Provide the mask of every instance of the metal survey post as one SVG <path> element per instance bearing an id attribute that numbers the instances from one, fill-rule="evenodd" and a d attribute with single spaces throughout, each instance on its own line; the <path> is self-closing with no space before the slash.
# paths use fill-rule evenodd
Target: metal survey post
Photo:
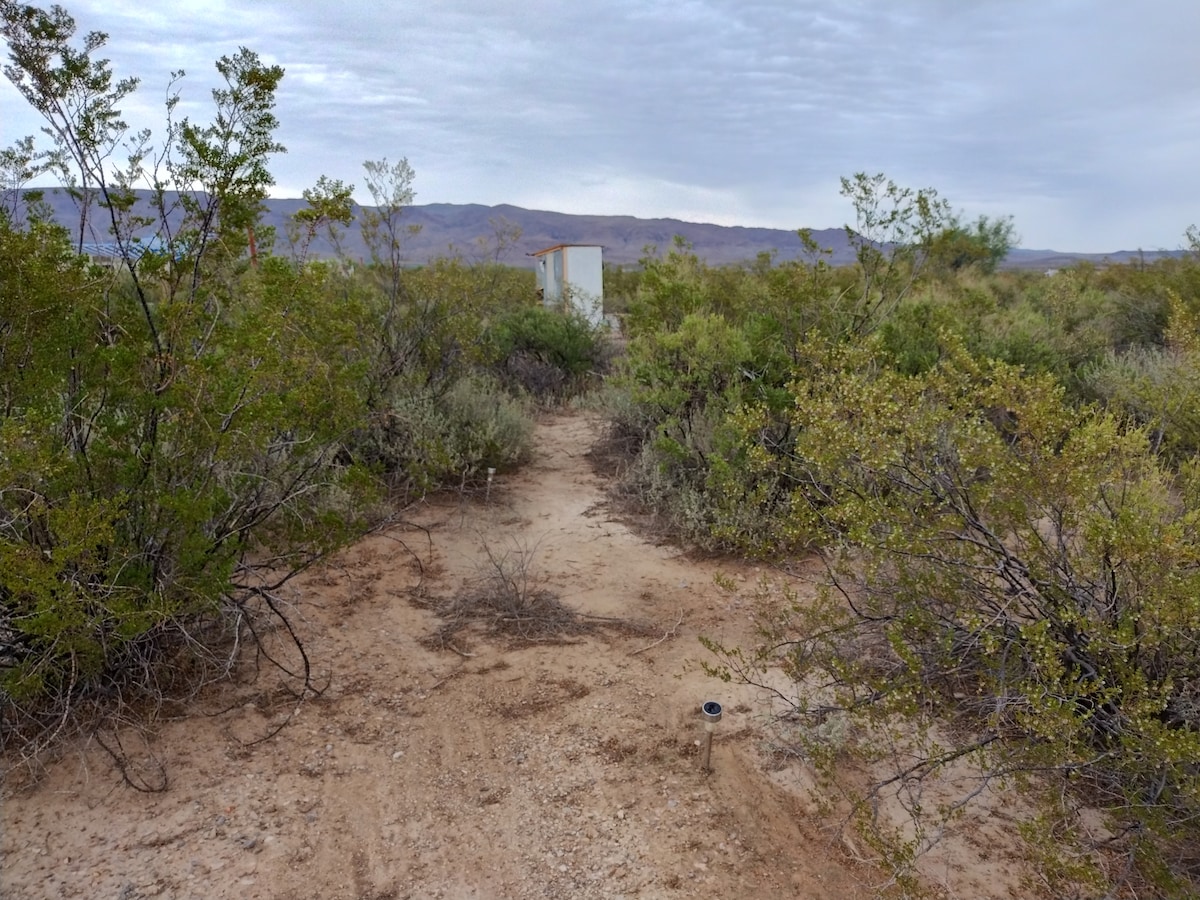
<path id="1" fill-rule="evenodd" d="M 715 701 L 706 701 L 702 706 L 701 710 L 705 721 L 705 734 L 702 755 L 702 768 L 705 772 L 711 771 L 710 761 L 712 740 L 715 726 L 722 718 L 722 705 Z"/>

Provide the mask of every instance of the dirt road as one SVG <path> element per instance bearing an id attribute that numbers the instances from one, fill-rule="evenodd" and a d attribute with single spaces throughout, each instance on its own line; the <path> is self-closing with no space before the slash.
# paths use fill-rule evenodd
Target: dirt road
<path id="1" fill-rule="evenodd" d="M 329 687 L 321 697 L 303 704 L 289 725 L 272 739 L 252 744 L 294 710 L 267 674 L 253 688 L 228 689 L 205 705 L 231 711 L 162 723 L 151 746 L 172 779 L 167 792 L 143 795 L 121 784 L 107 756 L 94 747 L 71 748 L 36 785 L 7 784 L 2 809 L 0 895 L 6 898 L 475 898 L 796 897 L 841 900 L 874 896 L 878 872 L 852 863 L 806 810 L 804 798 L 781 790 L 764 771 L 755 700 L 701 673 L 699 633 L 736 643 L 750 634 L 748 601 L 713 584 L 716 571 L 752 582 L 753 571 L 694 560 L 641 539 L 605 512 L 601 481 L 585 457 L 596 427 L 583 416 L 562 416 L 539 425 L 536 460 L 520 473 L 497 480 L 488 498 L 423 506 L 413 516 L 428 532 L 402 527 L 364 540 L 295 586 L 296 613 L 311 656 Z M 483 544 L 528 555 L 531 570 L 567 603 L 588 614 L 643 623 L 642 629 L 607 629 L 565 643 L 512 644 L 464 633 L 447 649 L 429 650 L 420 641 L 439 626 L 434 612 L 413 603 L 414 588 L 426 599 L 452 595 L 478 571 Z M 710 698 L 725 704 L 708 775 L 699 769 L 700 704 Z M 409 549 L 423 562 L 422 583 Z"/>

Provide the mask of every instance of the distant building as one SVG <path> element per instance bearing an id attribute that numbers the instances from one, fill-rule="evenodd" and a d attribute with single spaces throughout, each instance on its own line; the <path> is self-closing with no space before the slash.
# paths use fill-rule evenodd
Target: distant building
<path id="1" fill-rule="evenodd" d="M 138 260 L 147 252 L 159 253 L 164 251 L 166 244 L 158 238 L 153 238 L 148 241 L 133 240 L 126 245 L 126 252 L 122 251 L 121 245 L 116 242 L 83 242 L 82 247 L 82 255 L 88 258 L 91 263 L 113 268 L 122 267 L 125 263 L 125 252 L 134 261 Z"/>
<path id="2" fill-rule="evenodd" d="M 537 285 L 545 306 L 556 307 L 565 302 L 584 316 L 594 327 L 603 323 L 603 286 L 602 247 L 598 245 L 572 244 L 559 244 L 531 254 L 536 260 Z"/>

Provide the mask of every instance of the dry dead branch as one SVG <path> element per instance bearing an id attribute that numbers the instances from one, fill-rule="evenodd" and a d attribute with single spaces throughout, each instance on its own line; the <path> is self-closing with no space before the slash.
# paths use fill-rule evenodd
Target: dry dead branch
<path id="1" fill-rule="evenodd" d="M 679 629 L 683 622 L 683 610 L 681 606 L 677 620 L 670 630 L 665 632 L 657 641 L 633 651 L 628 656 L 638 655 L 660 645 L 666 641 L 677 636 Z"/>

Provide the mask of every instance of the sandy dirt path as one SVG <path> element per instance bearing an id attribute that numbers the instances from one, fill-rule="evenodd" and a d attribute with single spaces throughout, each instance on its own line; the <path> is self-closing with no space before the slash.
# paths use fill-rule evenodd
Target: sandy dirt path
<path id="1" fill-rule="evenodd" d="M 798 797 L 780 789 L 764 771 L 754 699 L 702 674 L 700 633 L 735 643 L 750 637 L 749 603 L 713 584 L 716 571 L 753 581 L 752 570 L 693 559 L 640 538 L 605 511 L 602 482 L 585 455 L 595 436 L 596 423 L 574 414 L 545 419 L 538 427 L 536 459 L 520 473 L 498 479 L 489 497 L 427 504 L 412 516 L 429 532 L 400 527 L 362 541 L 295 586 L 296 615 L 315 664 L 329 684 L 322 697 L 305 702 L 278 736 L 251 744 L 294 709 L 266 674 L 253 688 L 228 688 L 206 705 L 234 707 L 220 716 L 192 715 L 160 725 L 151 746 L 171 777 L 168 791 L 143 795 L 121 784 L 108 757 L 94 747 L 72 748 L 34 785 L 12 782 L 3 789 L 0 896 L 8 898 L 469 898 L 794 897 L 850 900 L 874 896 L 878 872 L 851 863 Z M 466 634 L 450 649 L 430 651 L 419 642 L 439 625 L 434 613 L 411 602 L 416 586 L 425 597 L 451 596 L 478 571 L 482 543 L 529 553 L 532 569 L 569 604 L 585 613 L 645 622 L 643 632 L 609 630 L 572 641 L 521 646 Z M 727 708 L 716 734 L 710 775 L 699 770 L 700 704 L 711 697 Z M 409 550 L 423 561 L 422 581 Z"/>

